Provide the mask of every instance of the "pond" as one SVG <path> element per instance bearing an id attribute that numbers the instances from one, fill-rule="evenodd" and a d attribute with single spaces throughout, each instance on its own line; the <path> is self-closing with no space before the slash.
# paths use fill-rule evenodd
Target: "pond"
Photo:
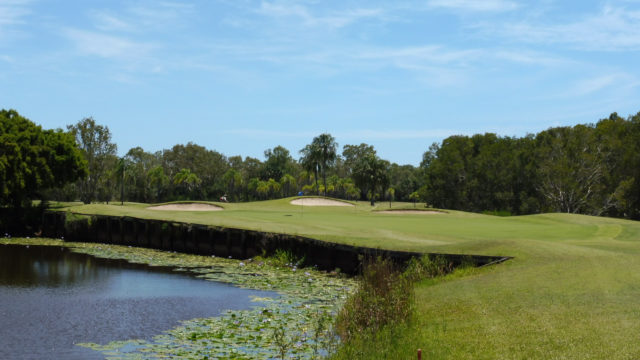
<path id="1" fill-rule="evenodd" d="M 81 343 L 107 343 L 113 341 L 131 339 L 149 339 L 162 332 L 176 327 L 184 320 L 219 316 L 225 310 L 249 309 L 254 304 L 249 296 L 276 297 L 273 292 L 244 289 L 221 283 L 202 280 L 186 273 L 175 272 L 170 267 L 152 267 L 120 260 L 99 258 L 71 251 L 67 247 L 45 246 L 0 245 L 0 359 L 94 359 L 104 358 L 103 354 L 74 344 Z"/>

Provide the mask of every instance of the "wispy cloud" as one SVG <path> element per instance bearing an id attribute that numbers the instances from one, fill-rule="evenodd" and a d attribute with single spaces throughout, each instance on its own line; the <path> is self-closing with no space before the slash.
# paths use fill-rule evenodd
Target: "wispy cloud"
<path id="1" fill-rule="evenodd" d="M 250 128 L 238 128 L 225 130 L 220 131 L 220 133 L 240 136 L 250 138 L 280 137 L 291 138 L 311 138 L 317 135 L 318 132 L 308 131 L 278 131 L 262 129 Z"/>
<path id="2" fill-rule="evenodd" d="M 320 26 L 335 29 L 345 27 L 364 19 L 376 18 L 381 19 L 384 14 L 383 10 L 378 8 L 359 8 L 334 11 L 328 14 L 319 15 L 312 12 L 308 7 L 298 4 L 291 4 L 287 3 L 263 1 L 256 12 L 262 15 L 273 18 L 286 20 L 291 18 L 295 18 L 305 26 L 312 27 Z"/>
<path id="3" fill-rule="evenodd" d="M 0 0 L 0 27 L 7 25 L 24 24 L 24 17 L 31 13 L 28 7 L 30 0 Z"/>
<path id="4" fill-rule="evenodd" d="M 74 29 L 66 29 L 64 33 L 74 44 L 79 54 L 83 55 L 98 56 L 103 58 L 118 59 L 133 59 L 148 56 L 155 46 L 149 43 L 135 42 L 124 37 L 114 36 L 96 32 Z"/>
<path id="5" fill-rule="evenodd" d="M 478 55 L 479 51 L 471 49 L 469 50 L 451 50 L 438 45 L 427 45 L 423 46 L 415 46 L 391 48 L 380 48 L 368 50 L 355 54 L 354 57 L 364 59 L 385 59 L 390 60 L 398 64 L 435 63 L 439 64 L 466 63 Z"/>
<path id="6" fill-rule="evenodd" d="M 176 2 L 160 1 L 156 2 L 152 1 L 145 4 L 129 7 L 126 11 L 133 16 L 144 26 L 164 27 L 168 23 L 183 19 L 187 15 L 193 14 L 194 10 L 194 6 L 191 4 Z"/>
<path id="7" fill-rule="evenodd" d="M 104 31 L 131 31 L 136 27 L 131 22 L 123 20 L 117 16 L 105 11 L 97 11 L 95 10 L 90 13 L 91 18 L 94 20 L 94 26 L 98 29 Z"/>
<path id="8" fill-rule="evenodd" d="M 512 1 L 504 0 L 431 0 L 427 3 L 430 8 L 442 8 L 456 11 L 471 12 L 505 12 L 514 10 L 518 8 L 518 4 Z"/>
<path id="9" fill-rule="evenodd" d="M 492 50 L 494 51 L 485 50 L 485 54 L 498 60 L 504 60 L 515 63 L 527 65 L 554 66 L 561 66 L 573 63 L 574 61 L 564 58 L 536 51 L 528 50 L 520 50 L 502 49 L 500 50 Z"/>
<path id="10" fill-rule="evenodd" d="M 401 130 L 385 129 L 387 130 L 369 129 L 349 131 L 337 133 L 336 136 L 346 139 L 383 140 L 392 140 L 415 139 L 429 139 L 446 137 L 458 133 L 458 130 L 450 129 L 431 129 L 427 130 L 421 129 Z"/>
<path id="11" fill-rule="evenodd" d="M 580 80 L 574 84 L 568 92 L 567 96 L 580 96 L 589 95 L 613 87 L 624 90 L 638 86 L 638 79 L 632 75 L 624 73 L 612 73 Z"/>
<path id="12" fill-rule="evenodd" d="M 141 3 L 124 8 L 118 12 L 111 10 L 95 9 L 89 12 L 89 16 L 93 21 L 95 29 L 108 32 L 141 32 L 147 30 L 166 30 L 169 24 L 173 26 L 182 22 L 186 22 L 186 18 L 194 13 L 194 6 L 190 4 L 167 2 L 157 2 Z"/>
<path id="13" fill-rule="evenodd" d="M 499 24 L 487 23 L 479 25 L 478 28 L 492 35 L 496 35 L 508 38 L 514 38 L 521 42 L 551 44 L 566 44 L 576 49 L 590 51 L 609 51 L 640 50 L 640 10 L 630 10 L 626 8 L 606 6 L 599 13 L 586 16 L 572 22 L 559 24 L 555 23 L 549 24 L 522 22 Z"/>

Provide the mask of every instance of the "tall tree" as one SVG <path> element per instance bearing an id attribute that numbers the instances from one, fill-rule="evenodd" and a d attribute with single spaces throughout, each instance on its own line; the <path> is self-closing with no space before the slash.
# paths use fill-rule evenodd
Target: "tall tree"
<path id="1" fill-rule="evenodd" d="M 388 182 L 389 162 L 380 158 L 374 154 L 368 153 L 356 163 L 353 172 L 353 177 L 358 187 L 362 189 L 370 195 L 371 206 L 375 205 L 376 195 L 380 195 L 382 199 L 384 190 L 387 188 Z"/>
<path id="2" fill-rule="evenodd" d="M 604 177 L 608 169 L 608 164 L 604 161 L 605 155 L 599 142 L 595 141 L 593 127 L 579 125 L 574 127 L 563 127 L 551 129 L 539 134 L 536 139 L 538 143 L 539 169 L 540 177 L 539 190 L 543 197 L 546 198 L 552 210 L 570 213 L 590 213 L 598 216 L 611 205 L 605 200 L 607 195 L 604 191 L 603 183 Z"/>
<path id="3" fill-rule="evenodd" d="M 312 149 L 317 152 L 316 157 L 323 177 L 324 193 L 326 197 L 327 189 L 327 183 L 326 178 L 327 170 L 334 165 L 337 157 L 337 144 L 333 136 L 327 133 L 323 133 L 312 140 Z"/>
<path id="4" fill-rule="evenodd" d="M 281 146 L 277 146 L 274 148 L 265 150 L 264 154 L 265 158 L 264 166 L 261 178 L 268 181 L 269 178 L 280 179 L 284 174 L 293 172 L 294 168 L 294 161 L 290 154 L 289 150 Z"/>
<path id="5" fill-rule="evenodd" d="M 223 179 L 226 185 L 227 192 L 230 194 L 232 201 L 237 201 L 238 199 L 237 193 L 239 188 L 242 186 L 242 176 L 240 172 L 233 168 L 231 168 L 224 174 Z"/>
<path id="6" fill-rule="evenodd" d="M 289 174 L 285 174 L 280 180 L 280 184 L 283 191 L 283 195 L 286 197 L 293 195 L 295 190 L 296 190 L 296 178 Z"/>
<path id="7" fill-rule="evenodd" d="M 76 125 L 69 125 L 68 129 L 75 137 L 77 143 L 87 163 L 88 169 L 88 175 L 85 179 L 80 181 L 79 185 L 81 200 L 87 204 L 96 199 L 98 190 L 98 186 L 101 178 L 106 176 L 107 169 L 105 165 L 105 159 L 109 156 L 115 156 L 117 151 L 117 145 L 111 142 L 111 134 L 108 127 L 97 124 L 92 117 L 81 119 Z"/>
<path id="8" fill-rule="evenodd" d="M 196 197 L 194 194 L 198 189 L 202 181 L 198 176 L 189 169 L 182 168 L 178 173 L 174 175 L 174 184 L 184 189 L 188 199 L 192 199 Z"/>
<path id="9" fill-rule="evenodd" d="M 19 209 L 24 205 L 29 205 L 31 199 L 39 198 L 43 190 L 54 187 L 60 187 L 86 175 L 86 163 L 71 134 L 62 132 L 62 130 L 43 130 L 40 126 L 21 116 L 14 110 L 0 110 L 0 205 L 9 205 Z"/>
<path id="10" fill-rule="evenodd" d="M 314 143 L 306 145 L 303 149 L 300 150 L 301 158 L 299 160 L 304 170 L 308 172 L 313 172 L 314 176 L 315 184 L 316 194 L 319 194 L 318 185 L 318 174 L 320 166 L 319 152 L 314 147 Z"/>

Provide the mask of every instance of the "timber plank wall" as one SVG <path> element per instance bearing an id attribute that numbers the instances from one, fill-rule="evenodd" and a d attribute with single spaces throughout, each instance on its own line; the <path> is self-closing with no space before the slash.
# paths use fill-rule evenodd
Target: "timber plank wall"
<path id="1" fill-rule="evenodd" d="M 343 272 L 350 274 L 357 274 L 361 268 L 362 259 L 380 256 L 389 259 L 398 264 L 403 264 L 412 258 L 427 255 L 423 253 L 387 250 L 332 243 L 301 236 L 178 222 L 115 216 L 71 214 L 59 211 L 47 211 L 43 214 L 42 229 L 42 236 L 77 242 L 94 242 L 151 248 L 185 253 L 245 259 L 264 254 L 270 255 L 279 249 L 287 250 L 297 256 L 305 258 L 305 265 L 316 266 L 320 269 L 330 271 L 338 268 Z M 444 256 L 453 268 L 465 262 L 480 266 L 503 262 L 511 257 L 430 253 L 430 257 Z"/>

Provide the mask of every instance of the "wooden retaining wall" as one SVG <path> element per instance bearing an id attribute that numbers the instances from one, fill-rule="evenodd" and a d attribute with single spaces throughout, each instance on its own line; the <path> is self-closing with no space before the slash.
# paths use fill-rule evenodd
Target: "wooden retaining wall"
<path id="1" fill-rule="evenodd" d="M 142 247 L 195 254 L 245 259 L 264 254 L 271 255 L 278 249 L 288 250 L 298 257 L 305 257 L 305 265 L 314 265 L 323 270 L 333 270 L 338 268 L 344 273 L 355 274 L 360 271 L 362 259 L 380 256 L 390 259 L 400 265 L 414 257 L 422 257 L 424 253 L 387 250 L 377 249 L 327 242 L 301 236 L 204 225 L 126 217 L 95 215 L 80 215 L 72 214 L 67 220 L 67 213 L 58 211 L 46 211 L 43 216 L 42 236 L 56 238 L 77 242 L 94 242 Z M 454 267 L 464 262 L 480 266 L 506 261 L 510 257 L 429 253 L 433 256 L 444 256 Z"/>

